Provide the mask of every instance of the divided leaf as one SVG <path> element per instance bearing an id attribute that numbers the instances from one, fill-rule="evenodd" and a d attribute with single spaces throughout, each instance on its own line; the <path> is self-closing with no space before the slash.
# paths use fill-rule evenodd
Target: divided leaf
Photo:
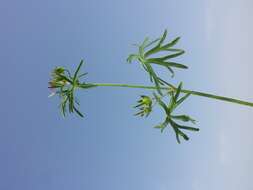
<path id="1" fill-rule="evenodd" d="M 164 44 L 165 41 L 167 36 L 167 30 L 165 30 L 161 37 L 150 42 L 148 38 L 145 38 L 143 42 L 139 45 L 138 44 L 139 50 L 139 52 L 134 54 L 130 54 L 127 59 L 127 62 L 131 63 L 134 60 L 140 63 L 148 74 L 151 82 L 155 84 L 157 92 L 162 96 L 161 87 L 159 87 L 163 84 L 159 79 L 158 75 L 157 75 L 152 66 L 152 64 L 158 65 L 163 67 L 167 69 L 172 75 L 171 74 L 172 78 L 175 74 L 173 69 L 171 68 L 187 69 L 188 67 L 182 64 L 174 62 L 175 61 L 169 61 L 172 59 L 180 56 L 184 54 L 184 50 L 173 48 L 178 42 L 180 39 L 180 37 L 178 37 L 169 42 Z M 163 53 L 166 55 L 162 55 L 157 57 L 149 57 L 155 54 L 157 55 L 159 53 Z"/>

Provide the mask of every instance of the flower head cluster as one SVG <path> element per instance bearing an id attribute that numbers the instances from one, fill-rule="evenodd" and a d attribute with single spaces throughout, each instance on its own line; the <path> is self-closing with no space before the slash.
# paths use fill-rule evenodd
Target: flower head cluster
<path id="1" fill-rule="evenodd" d="M 138 115 L 142 116 L 140 117 L 147 116 L 145 117 L 149 116 L 149 115 L 152 110 L 152 99 L 150 97 L 143 95 L 142 95 L 140 99 L 138 101 L 138 105 L 137 105 L 134 107 L 139 109 L 139 112 L 135 114 L 136 116 Z"/>
<path id="2" fill-rule="evenodd" d="M 77 69 L 73 75 L 66 69 L 62 67 L 57 67 L 52 71 L 51 76 L 52 77 L 50 81 L 49 82 L 49 88 L 54 90 L 54 91 L 50 96 L 57 94 L 58 94 L 61 100 L 60 107 L 64 117 L 66 114 L 67 109 L 69 113 L 74 113 L 74 112 L 83 118 L 83 114 L 77 108 L 79 104 L 75 96 L 75 91 L 77 88 L 81 88 L 85 89 L 90 88 L 96 86 L 92 84 L 82 83 L 81 84 L 80 79 L 88 73 L 79 74 L 80 69 L 83 64 L 83 60 L 82 59 Z"/>
<path id="3" fill-rule="evenodd" d="M 160 85 L 164 85 L 164 81 L 157 75 L 152 66 L 153 65 L 157 65 L 162 66 L 169 70 L 172 74 L 172 76 L 174 76 L 174 72 L 173 68 L 176 68 L 187 69 L 188 67 L 182 64 L 180 64 L 170 60 L 183 54 L 184 54 L 184 50 L 180 49 L 175 49 L 174 47 L 178 42 L 180 39 L 180 37 L 178 37 L 173 40 L 169 42 L 164 44 L 164 42 L 167 36 L 167 30 L 165 30 L 162 36 L 159 38 L 155 40 L 150 42 L 148 38 L 145 38 L 145 39 L 142 44 L 138 45 L 137 45 L 139 49 L 138 53 L 134 54 L 130 54 L 127 60 L 130 64 L 134 60 L 139 62 L 147 73 L 149 74 L 150 80 L 150 81 L 155 83 L 157 90 L 160 95 L 162 95 L 161 89 Z M 159 54 L 160 56 L 156 57 L 150 57 L 156 55 Z M 161 56 L 162 52 L 166 54 Z"/>
<path id="4" fill-rule="evenodd" d="M 66 85 L 70 84 L 69 83 L 67 79 L 66 81 L 65 74 L 66 70 L 62 67 L 57 67 L 52 71 L 51 76 L 52 78 L 49 82 L 49 88 L 53 89 L 62 88 Z"/>

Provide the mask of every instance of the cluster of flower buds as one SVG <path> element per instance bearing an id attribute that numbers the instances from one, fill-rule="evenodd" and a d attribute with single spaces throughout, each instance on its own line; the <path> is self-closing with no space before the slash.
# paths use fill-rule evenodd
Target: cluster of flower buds
<path id="1" fill-rule="evenodd" d="M 53 89 L 62 88 L 66 85 L 70 84 L 69 79 L 65 76 L 66 74 L 66 72 L 64 68 L 62 67 L 57 67 L 52 71 L 51 76 L 52 77 L 51 80 L 49 82 L 49 88 Z"/>
<path id="2" fill-rule="evenodd" d="M 147 117 L 151 112 L 152 110 L 152 99 L 150 97 L 143 95 L 142 95 L 140 99 L 137 101 L 138 103 L 139 104 L 134 107 L 139 109 L 139 112 L 135 114 L 137 116 L 138 115 L 142 117 L 145 116 Z"/>
<path id="3" fill-rule="evenodd" d="M 51 96 L 58 94 L 61 100 L 60 107 L 64 117 L 66 113 L 67 112 L 72 113 L 76 112 L 79 116 L 83 117 L 83 115 L 78 109 L 79 104 L 75 96 L 75 90 L 79 88 L 86 89 L 90 88 L 95 86 L 96 85 L 89 84 L 82 82 L 81 84 L 80 79 L 86 75 L 87 73 L 78 74 L 83 64 L 83 60 L 82 59 L 78 67 L 73 75 L 67 70 L 65 68 L 61 67 L 57 67 L 53 70 L 51 74 L 52 78 L 49 82 L 49 88 L 57 90 L 50 95 Z"/>

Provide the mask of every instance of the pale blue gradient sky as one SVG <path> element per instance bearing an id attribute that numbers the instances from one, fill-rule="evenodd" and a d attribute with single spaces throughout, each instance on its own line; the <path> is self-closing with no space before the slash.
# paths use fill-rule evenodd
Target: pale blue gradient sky
<path id="1" fill-rule="evenodd" d="M 146 91 L 138 90 L 98 88 L 85 92 L 80 92 L 81 110 L 86 113 L 86 119 L 71 116 L 64 119 L 59 114 L 57 98 L 48 100 L 47 83 L 51 69 L 60 65 L 74 69 L 82 57 L 87 63 L 84 69 L 89 72 L 88 80 L 93 82 L 148 83 L 148 76 L 135 64 L 126 64 L 125 60 L 128 54 L 134 51 L 133 43 L 142 41 L 145 36 L 156 37 L 167 27 L 171 38 L 179 35 L 183 37 L 179 45 L 188 52 L 179 60 L 188 65 L 190 69 L 186 71 L 178 71 L 172 81 L 176 83 L 182 80 L 187 88 L 212 92 L 218 92 L 222 95 L 237 97 L 253 101 L 253 90 L 250 83 L 251 79 L 252 62 L 251 51 L 253 25 L 251 21 L 253 4 L 250 0 L 210 1 L 197 0 L 189 1 L 164 0 L 90 1 L 77 0 L 71 1 L 63 1 L 1 0 L 0 5 L 0 60 L 2 67 L 0 78 L 2 82 L 1 100 L 0 163 L 0 189 L 11 190 L 21 189 L 28 190 L 70 190 L 99 190 L 130 190 L 165 190 L 169 189 L 186 190 L 240 189 L 247 190 L 253 189 L 251 181 L 253 156 L 251 150 L 253 142 L 251 137 L 252 131 L 251 117 L 253 109 L 192 97 L 185 104 L 182 110 L 197 119 L 200 132 L 190 134 L 191 141 L 177 145 L 173 132 L 169 130 L 162 134 L 151 127 L 163 120 L 158 110 L 147 120 L 133 117 L 135 100 Z M 162 73 L 165 78 L 168 74 Z"/>

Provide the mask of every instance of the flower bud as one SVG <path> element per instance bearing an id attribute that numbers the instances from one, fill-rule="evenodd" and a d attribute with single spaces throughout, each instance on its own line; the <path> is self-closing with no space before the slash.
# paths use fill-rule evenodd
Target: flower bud
<path id="1" fill-rule="evenodd" d="M 138 105 L 135 106 L 136 109 L 137 107 L 140 111 L 134 115 L 140 115 L 141 117 L 145 116 L 147 117 L 149 115 L 152 110 L 152 99 L 150 97 L 143 95 L 142 95 L 140 99 L 138 101 Z"/>

